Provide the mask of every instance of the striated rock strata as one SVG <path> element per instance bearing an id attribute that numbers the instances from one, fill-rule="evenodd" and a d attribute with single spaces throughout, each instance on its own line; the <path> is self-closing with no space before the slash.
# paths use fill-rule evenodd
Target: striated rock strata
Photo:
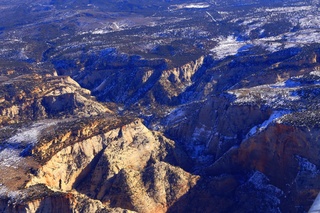
<path id="1" fill-rule="evenodd" d="M 28 74 L 10 78 L 0 81 L 0 88 L 1 94 L 0 103 L 0 126 L 47 118 L 59 118 L 72 115 L 77 116 L 81 116 L 98 115 L 96 114 L 111 112 L 107 107 L 97 102 L 90 96 L 91 92 L 88 90 L 81 88 L 77 82 L 67 76 L 43 76 L 36 74 Z"/>
<path id="2" fill-rule="evenodd" d="M 15 186 L 9 179 L 4 178 L 1 183 L 2 197 L 0 208 L 5 212 L 18 212 L 22 211 L 35 212 L 61 211 L 66 212 L 78 211 L 83 212 L 97 212 L 101 211 L 122 212 L 127 210 L 139 212 L 164 212 L 191 189 L 197 182 L 199 177 L 191 174 L 178 167 L 188 161 L 186 154 L 171 140 L 164 137 L 161 133 L 149 130 L 137 119 L 101 115 L 99 116 L 67 120 L 54 123 L 50 126 L 41 127 L 42 129 L 35 138 L 36 142 L 24 142 L 24 146 L 20 145 L 16 158 L 12 160 L 22 173 L 16 174 L 16 178 L 24 180 Z M 12 146 L 3 145 L 5 150 L 12 151 Z M 16 140 L 20 138 L 13 136 L 6 141 Z M 29 159 L 28 163 L 23 159 Z M 3 170 L 1 177 L 5 175 Z"/>

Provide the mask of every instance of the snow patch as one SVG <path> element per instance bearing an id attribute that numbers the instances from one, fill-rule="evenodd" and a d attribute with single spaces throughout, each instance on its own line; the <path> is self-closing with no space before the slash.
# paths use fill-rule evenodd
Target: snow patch
<path id="1" fill-rule="evenodd" d="M 17 134 L 7 140 L 8 143 L 13 144 L 25 143 L 34 145 L 34 144 L 38 142 L 38 139 L 41 134 L 42 131 L 47 128 L 51 126 L 53 126 L 57 124 L 57 121 L 41 121 L 43 122 L 38 122 L 34 124 L 30 127 L 21 129 Z"/>
<path id="2" fill-rule="evenodd" d="M 165 122 L 166 122 L 167 126 L 169 124 L 173 125 L 178 124 L 182 121 L 187 120 L 187 117 L 185 113 L 186 113 L 183 109 L 177 108 L 176 110 L 175 108 L 172 112 L 171 111 L 168 115 Z"/>
<path id="3" fill-rule="evenodd" d="M 171 10 L 186 9 L 200 9 L 209 8 L 210 6 L 210 4 L 206 3 L 191 3 L 189 4 L 173 5 L 172 5 L 167 9 Z"/>
<path id="4" fill-rule="evenodd" d="M 23 158 L 19 157 L 21 150 L 9 148 L 5 148 L 4 150 L 0 151 L 0 168 L 7 167 L 11 167 L 16 169 L 18 164 L 21 160 Z"/>
<path id="5" fill-rule="evenodd" d="M 200 127 L 196 127 L 193 133 L 192 138 L 194 140 L 198 140 L 200 138 L 208 138 L 211 134 L 211 130 L 207 130 L 206 131 L 205 126 L 201 126 L 203 127 L 198 128 Z"/>
<path id="6" fill-rule="evenodd" d="M 190 8 L 199 9 L 206 8 L 210 7 L 210 5 L 206 3 L 195 3 L 191 4 L 188 4 L 183 7 L 185 8 L 192 9 Z"/>
<path id="7" fill-rule="evenodd" d="M 9 190 L 6 186 L 0 185 L 0 196 L 6 196 L 12 198 L 17 198 L 20 194 L 19 192 L 15 191 Z"/>
<path id="8" fill-rule="evenodd" d="M 246 43 L 237 41 L 235 37 L 233 36 L 230 36 L 226 37 L 222 37 L 218 38 L 218 40 L 219 44 L 211 50 L 215 55 L 216 59 L 222 59 L 226 57 L 226 56 L 235 55 L 237 54 L 239 49 L 244 46 L 248 44 Z"/>
<path id="9" fill-rule="evenodd" d="M 301 6 L 297 7 L 284 7 L 270 8 L 258 9 L 262 11 L 264 10 L 265 12 L 269 12 L 286 13 L 290 13 L 302 11 L 308 11 L 312 9 L 314 7 L 310 6 Z"/>
<path id="10" fill-rule="evenodd" d="M 103 29 L 102 29 L 97 29 L 93 31 L 90 33 L 97 35 L 101 34 L 105 34 L 111 31 Z"/>
<path id="11" fill-rule="evenodd" d="M 297 81 L 293 78 L 283 82 L 281 81 L 274 84 L 268 84 L 254 87 L 250 88 L 245 88 L 236 90 L 232 90 L 228 91 L 229 94 L 237 96 L 234 103 L 241 104 L 245 104 L 257 102 L 264 104 L 273 108 L 280 108 L 287 107 L 292 101 L 296 101 L 302 98 L 294 92 L 302 88 L 301 82 Z"/>
<path id="12" fill-rule="evenodd" d="M 268 120 L 264 121 L 262 124 L 252 127 L 248 133 L 247 134 L 245 138 L 245 140 L 254 135 L 266 129 L 271 123 L 275 123 L 276 122 L 282 117 L 285 115 L 291 113 L 288 111 L 276 111 L 272 113 Z"/>
<path id="13" fill-rule="evenodd" d="M 30 58 L 26 55 L 25 48 L 22 48 L 20 52 L 19 53 L 18 57 L 23 60 L 26 60 Z"/>
<path id="14" fill-rule="evenodd" d="M 269 181 L 267 177 L 262 173 L 258 171 L 256 171 L 250 178 L 248 181 L 248 182 L 253 184 L 256 189 L 263 189 L 265 186 Z"/>
<path id="15" fill-rule="evenodd" d="M 310 75 L 316 76 L 320 77 L 320 71 L 319 70 L 315 70 L 315 71 L 310 72 Z"/>
<path id="16" fill-rule="evenodd" d="M 34 124 L 27 128 L 27 127 L 23 128 L 15 135 L 10 138 L 1 146 L 0 147 L 0 168 L 3 167 L 7 167 L 18 168 L 18 164 L 23 163 L 23 157 L 21 157 L 21 153 L 22 153 L 24 149 L 27 149 L 33 146 L 38 142 L 38 138 L 40 137 L 42 132 L 49 127 L 53 126 L 58 124 L 58 122 L 53 120 L 45 120 L 47 121 L 38 122 Z"/>
<path id="17" fill-rule="evenodd" d="M 198 166 L 197 166 L 194 168 L 196 173 L 201 171 L 203 168 L 203 166 L 209 166 L 213 161 L 214 160 L 212 155 L 208 154 L 206 154 L 206 145 L 204 144 L 198 144 L 194 141 L 190 142 L 186 148 L 187 152 L 189 155 Z"/>
<path id="18" fill-rule="evenodd" d="M 245 191 L 245 193 L 250 193 L 250 190 L 257 191 L 258 189 L 258 194 L 254 193 L 256 199 L 263 201 L 264 205 L 266 204 L 264 203 L 269 203 L 268 208 L 270 209 L 267 211 L 264 207 L 263 210 L 267 212 L 269 212 L 281 212 L 279 208 L 276 206 L 279 206 L 280 202 L 279 196 L 280 198 L 283 194 L 283 191 L 278 188 L 270 183 L 270 181 L 266 175 L 259 171 L 255 171 L 251 177 L 249 178 L 248 182 L 241 186 Z M 262 208 L 261 211 L 257 210 L 257 212 L 261 212 Z"/>

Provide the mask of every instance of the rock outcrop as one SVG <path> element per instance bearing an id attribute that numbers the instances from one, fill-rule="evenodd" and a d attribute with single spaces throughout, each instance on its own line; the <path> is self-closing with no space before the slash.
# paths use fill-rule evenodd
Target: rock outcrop
<path id="1" fill-rule="evenodd" d="M 306 212 L 320 189 L 319 105 L 320 89 L 319 0 L 275 0 L 271 1 L 235 0 L 205 3 L 188 0 L 161 1 L 133 0 L 120 1 L 88 0 L 69 1 L 57 0 L 2 0 L 0 4 L 0 166 L 0 212 L 137 212 L 141 213 L 192 212 Z"/>
<path id="2" fill-rule="evenodd" d="M 1 204 L 0 208 L 5 212 L 17 212 L 26 210 L 30 212 L 57 211 L 69 212 L 74 211 L 94 212 L 106 209 L 112 212 L 121 212 L 127 210 L 142 212 L 164 212 L 197 184 L 199 177 L 191 174 L 178 167 L 185 164 L 188 160 L 187 155 L 172 141 L 164 137 L 161 133 L 148 130 L 139 119 L 124 118 L 108 115 L 91 117 L 86 117 L 56 122 L 44 127 L 39 124 L 34 128 L 42 128 L 37 134 L 32 133 L 37 129 L 32 129 L 23 134 L 34 134 L 34 141 L 25 141 L 22 147 L 22 137 L 14 136 L 8 139 L 8 145 L 3 144 L 2 148 L 15 154 L 12 150 L 13 146 L 9 144 L 20 143 L 19 147 L 14 148 L 18 151 L 12 163 L 21 171 L 16 178 L 23 179 L 18 185 L 14 185 L 8 180 L 3 180 L 1 185 L 2 195 L 6 201 Z M 30 161 L 24 161 L 26 157 Z"/>
<path id="3" fill-rule="evenodd" d="M 301 70 L 301 75 L 289 77 L 270 84 L 230 90 L 219 95 L 212 96 L 203 101 L 184 105 L 174 110 L 162 120 L 162 124 L 168 136 L 184 146 L 187 152 L 201 169 L 195 166 L 195 171 L 205 177 L 214 177 L 199 181 L 195 189 L 169 210 L 174 212 L 180 209 L 186 210 L 210 201 L 220 202 L 221 206 L 201 206 L 205 211 L 209 212 L 213 209 L 217 211 L 246 212 L 250 209 L 256 212 L 270 211 L 275 212 L 283 212 L 287 210 L 294 212 L 307 211 L 316 195 L 320 186 L 316 181 L 319 177 L 318 134 L 320 122 L 318 118 L 319 110 L 319 76 L 315 67 Z M 263 201 L 264 207 L 243 202 L 247 196 Z M 266 194 L 260 196 L 254 195 L 256 190 L 265 191 Z M 261 182 L 260 186 L 258 180 L 254 178 L 258 171 Z M 225 181 L 230 182 L 230 188 L 222 184 Z M 237 197 L 242 202 L 235 202 L 233 197 Z M 249 187 L 256 183 L 255 189 Z M 221 187 L 227 190 L 221 193 Z M 199 186 L 208 187 L 207 189 L 203 189 Z M 201 199 L 194 199 L 201 195 Z M 190 200 L 194 200 L 190 205 Z"/>
<path id="4" fill-rule="evenodd" d="M 90 89 L 97 98 L 102 101 L 112 101 L 130 106 L 139 102 L 143 103 L 143 105 L 159 103 L 157 104 L 171 105 L 178 104 L 180 96 L 187 88 L 193 84 L 194 76 L 205 63 L 205 57 L 202 56 L 179 67 L 170 67 L 170 60 L 154 59 L 144 59 L 139 56 L 122 54 L 113 49 L 107 49 L 97 53 L 93 53 L 83 56 L 81 61 L 66 60 L 62 60 L 54 62 L 59 75 L 69 75 L 79 82 L 82 87 Z"/>
<path id="5" fill-rule="evenodd" d="M 86 116 L 95 115 L 103 113 L 112 113 L 106 106 L 95 101 L 93 97 L 90 96 L 91 92 L 88 90 L 81 88 L 77 82 L 67 76 L 45 76 L 34 74 L 30 74 L 11 78 L 3 79 L 0 83 L 1 91 L 0 122 L 0 126 L 28 121 L 50 118 L 58 118 L 69 116 Z"/>

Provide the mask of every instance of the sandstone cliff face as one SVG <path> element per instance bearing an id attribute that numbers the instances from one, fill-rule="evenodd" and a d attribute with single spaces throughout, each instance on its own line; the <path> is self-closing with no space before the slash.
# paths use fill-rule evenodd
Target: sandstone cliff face
<path id="1" fill-rule="evenodd" d="M 215 178 L 208 178 L 199 182 L 195 188 L 169 210 L 173 212 L 182 209 L 186 211 L 194 205 L 199 207 L 199 203 L 218 202 L 222 205 L 218 207 L 212 205 L 200 207 L 206 212 L 212 211 L 245 212 L 249 211 L 258 212 L 270 211 L 275 212 L 290 211 L 294 212 L 307 211 L 316 195 L 319 188 L 317 181 L 319 177 L 319 156 L 315 153 L 319 153 L 319 132 L 319 108 L 318 104 L 319 100 L 319 75 L 315 68 L 301 70 L 301 75 L 279 79 L 275 83 L 238 89 L 233 89 L 219 95 L 210 97 L 206 100 L 178 107 L 162 120 L 162 124 L 169 137 L 177 140 L 186 148 L 187 152 L 202 169 L 194 168 L 196 173 Z M 258 203 L 264 203 L 264 207 L 245 202 L 247 198 L 256 199 Z M 230 183 L 229 187 L 224 185 L 224 181 Z M 207 189 L 203 189 L 199 186 L 207 186 Z M 221 187 L 227 190 L 220 192 Z M 256 195 L 256 190 L 262 193 Z M 235 196 L 239 201 L 234 202 Z M 189 204 L 189 200 L 196 200 Z"/>
<path id="2" fill-rule="evenodd" d="M 179 103 L 179 96 L 184 92 L 186 88 L 192 85 L 194 80 L 194 76 L 203 65 L 206 57 L 202 56 L 179 67 L 175 68 L 170 67 L 170 61 L 159 59 L 144 59 L 139 56 L 122 54 L 114 50 L 107 49 L 98 53 L 92 53 L 92 55 L 86 55 L 82 60 L 77 62 L 71 60 L 63 60 L 55 62 L 59 74 L 68 75 L 72 76 L 82 86 L 91 90 L 98 99 L 104 101 L 112 101 L 130 106 L 139 102 L 145 105 L 158 103 L 163 104 L 170 105 Z M 75 71 L 74 67 L 78 67 L 80 71 Z"/>
<path id="3" fill-rule="evenodd" d="M 194 164 L 200 167 L 204 167 L 208 166 L 225 154 L 230 149 L 234 146 L 241 144 L 244 139 L 253 127 L 259 125 L 265 121 L 271 116 L 272 112 L 270 109 L 262 109 L 257 105 L 238 105 L 231 102 L 232 98 L 227 95 L 215 96 L 209 98 L 205 101 L 186 105 L 178 108 L 173 111 L 162 120 L 163 129 L 169 137 L 179 141 L 185 148 L 188 154 L 192 157 Z"/>
<path id="4" fill-rule="evenodd" d="M 309 209 L 304 207 L 312 204 L 314 197 L 318 193 L 315 189 L 320 187 L 317 180 L 319 177 L 319 158 L 318 154 L 319 150 L 319 129 L 314 127 L 311 131 L 309 127 L 297 126 L 290 126 L 282 124 L 277 124 L 270 127 L 253 137 L 244 142 L 237 148 L 231 149 L 222 157 L 209 167 L 206 171 L 210 174 L 220 174 L 226 172 L 233 174 L 238 174 L 245 173 L 249 171 L 259 171 L 268 177 L 269 183 L 281 190 L 285 196 L 280 198 L 278 205 L 280 210 L 288 209 L 293 212 L 298 211 L 297 206 L 302 211 L 306 211 Z"/>
<path id="5" fill-rule="evenodd" d="M 9 79 L 0 82 L 1 92 L 0 121 L 0 125 L 11 124 L 39 119 L 59 117 L 74 115 L 82 116 L 97 115 L 97 114 L 111 112 L 104 106 L 94 101 L 90 96 L 90 91 L 82 88 L 73 80 L 68 76 L 63 77 L 51 76 L 47 77 L 35 74 L 28 75 L 23 75 Z"/>
<path id="6" fill-rule="evenodd" d="M 298 0 L 232 0 L 207 3 L 189 0 L 161 1 L 133 0 L 120 1 L 88 0 L 69 1 L 57 0 L 2 0 L 0 4 L 0 134 L 0 212 L 234 212 L 305 212 L 320 189 L 319 150 L 320 85 L 319 0 L 306 1 Z M 106 106 L 113 106 L 112 113 Z"/>
<path id="7" fill-rule="evenodd" d="M 320 186 L 316 183 L 319 177 L 318 153 L 319 97 L 319 72 L 312 66 L 299 71 L 295 70 L 286 74 L 282 69 L 278 74 L 272 70 L 268 75 L 273 76 L 269 84 L 256 86 L 252 76 L 243 72 L 239 73 L 239 77 L 247 80 L 245 88 L 238 84 L 231 87 L 232 81 L 225 84 L 221 76 L 231 61 L 221 66 L 222 70 L 208 68 L 209 59 L 202 57 L 177 69 L 149 69 L 144 67 L 145 72 L 135 72 L 134 82 L 143 82 L 142 87 L 132 91 L 122 100 L 138 100 L 146 95 L 151 99 L 145 99 L 130 109 L 139 110 L 145 104 L 151 103 L 150 107 L 138 115 L 147 118 L 146 113 L 155 112 L 145 123 L 164 132 L 172 141 L 159 132 L 149 130 L 140 120 L 126 116 L 122 117 L 113 115 L 105 106 L 96 102 L 90 97 L 90 93 L 68 77 L 30 75 L 3 79 L 2 84 L 5 96 L 1 99 L 3 108 L 2 112 L 16 124 L 0 129 L 1 143 L 0 159 L 7 159 L 0 163 L 5 169 L 1 172 L 3 197 L 1 207 L 3 211 L 12 212 L 27 209 L 31 212 L 57 208 L 66 211 L 108 211 L 159 212 L 196 211 L 199 207 L 205 212 L 219 211 L 232 212 L 261 211 L 278 212 L 285 209 L 296 211 L 290 204 L 294 203 L 301 210 L 306 211 Z M 108 88 L 114 78 L 110 78 L 93 89 L 93 93 L 98 94 Z M 29 124 L 23 124 L 27 119 L 21 111 L 21 106 L 25 106 L 25 112 L 37 115 L 31 119 L 45 119 Z M 19 86 L 23 82 L 30 82 L 31 86 L 29 90 Z M 209 95 L 214 91 L 223 90 L 224 86 L 228 90 L 216 95 Z M 193 89 L 201 91 L 199 94 L 193 93 L 193 97 L 186 97 Z M 14 185 L 9 177 L 4 176 L 10 172 L 16 181 Z M 246 201 L 250 198 L 254 198 L 255 206 Z M 44 188 L 30 192 L 31 189 L 37 189 L 41 183 Z M 127 78 L 124 82 L 119 82 L 119 87 L 131 79 Z M 202 76 L 212 76 L 211 81 Z M 201 83 L 196 83 L 195 79 L 202 79 Z M 50 194 L 40 194 L 41 190 Z M 31 198 L 27 200 L 24 194 Z M 206 92 L 202 89 L 205 84 Z"/>
<path id="8" fill-rule="evenodd" d="M 32 75 L 26 75 L 13 78 L 6 78 L 1 82 L 3 97 L 1 101 L 2 125 L 21 123 L 21 125 L 14 125 L 1 129 L 1 146 L 0 154 L 2 170 L 1 175 L 1 203 L 0 208 L 2 212 L 75 212 L 98 212 L 102 211 L 113 212 L 128 212 L 132 211 L 145 212 L 164 212 L 196 184 L 199 177 L 186 172 L 176 166 L 188 163 L 188 157 L 174 142 L 164 137 L 161 133 L 148 130 L 139 119 L 124 118 L 117 118 L 104 106 L 94 101 L 90 96 L 90 91 L 83 89 L 69 77 L 64 77 Z M 40 121 L 23 126 L 23 121 L 41 119 Z M 11 174 L 16 180 L 15 184 L 7 174 Z M 58 118 L 66 119 L 54 120 L 42 120 L 48 118 Z"/>
<path id="9" fill-rule="evenodd" d="M 63 192 L 53 191 L 49 189 L 43 185 L 39 184 L 28 188 L 21 190 L 17 192 L 15 197 L 2 197 L 0 204 L 0 208 L 1 212 L 8 213 L 16 213 L 23 212 L 30 213 L 39 212 L 43 213 L 48 212 L 64 212 L 68 213 L 75 212 L 83 212 L 87 213 L 94 212 L 111 212 L 113 213 L 134 212 L 132 211 L 119 208 L 109 208 L 102 204 L 100 201 L 91 199 L 84 195 L 80 194 L 75 191 L 69 192 L 67 193 Z"/>
<path id="10" fill-rule="evenodd" d="M 36 126 L 42 130 L 34 133 L 34 142 L 26 141 L 24 146 L 20 145 L 16 158 L 11 159 L 21 172 L 15 175 L 22 180 L 20 184 L 14 186 L 10 180 L 2 180 L 1 190 L 4 197 L 0 207 L 5 212 L 17 212 L 21 211 L 34 212 L 62 211 L 67 212 L 97 212 L 104 210 L 112 212 L 121 212 L 127 210 L 142 212 L 164 212 L 195 185 L 199 177 L 191 174 L 178 167 L 181 162 L 187 161 L 187 155 L 172 141 L 164 137 L 161 133 L 148 130 L 139 119 L 124 118 L 112 116 L 86 117 L 62 121 L 53 123 L 49 126 Z M 18 143 L 22 137 L 14 136 L 6 140 Z M 8 151 L 13 148 L 7 144 L 2 147 Z M 30 158 L 31 162 L 24 161 L 24 158 Z M 37 130 L 30 129 L 28 135 Z"/>
<path id="11" fill-rule="evenodd" d="M 194 61 L 192 61 L 177 68 L 174 68 L 163 71 L 158 81 L 153 87 L 151 91 L 155 100 L 157 103 L 171 105 L 179 103 L 180 100 L 178 100 L 179 96 L 186 90 L 186 88 L 192 85 L 194 80 L 194 76 L 204 64 L 205 57 L 201 55 L 201 57 Z"/>
<path id="12" fill-rule="evenodd" d="M 175 146 L 173 142 L 165 138 L 160 134 L 155 132 L 151 132 L 140 123 L 134 125 L 132 124 L 124 126 L 120 129 L 109 133 L 107 137 L 114 140 L 109 142 L 106 146 L 106 148 L 92 173 L 79 187 L 81 191 L 93 197 L 109 203 L 113 206 L 123 207 L 140 212 L 164 212 L 170 206 L 180 197 L 186 193 L 189 189 L 195 185 L 198 177 L 190 174 L 170 164 L 179 165 L 179 162 L 187 160 L 187 156 L 183 154 L 182 150 Z M 179 185 L 178 189 L 174 187 Z"/>

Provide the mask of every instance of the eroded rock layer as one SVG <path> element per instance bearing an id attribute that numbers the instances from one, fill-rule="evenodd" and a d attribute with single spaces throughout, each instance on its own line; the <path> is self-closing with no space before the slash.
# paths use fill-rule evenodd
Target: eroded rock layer
<path id="1" fill-rule="evenodd" d="M 189 0 L 161 1 L 133 0 L 121 1 L 1 0 L 0 5 L 0 114 L 0 212 L 136 212 L 147 213 L 170 212 L 307 212 L 320 189 L 320 140 L 320 89 L 319 0 L 280 0 L 274 1 L 238 0 L 198 2 Z"/>

